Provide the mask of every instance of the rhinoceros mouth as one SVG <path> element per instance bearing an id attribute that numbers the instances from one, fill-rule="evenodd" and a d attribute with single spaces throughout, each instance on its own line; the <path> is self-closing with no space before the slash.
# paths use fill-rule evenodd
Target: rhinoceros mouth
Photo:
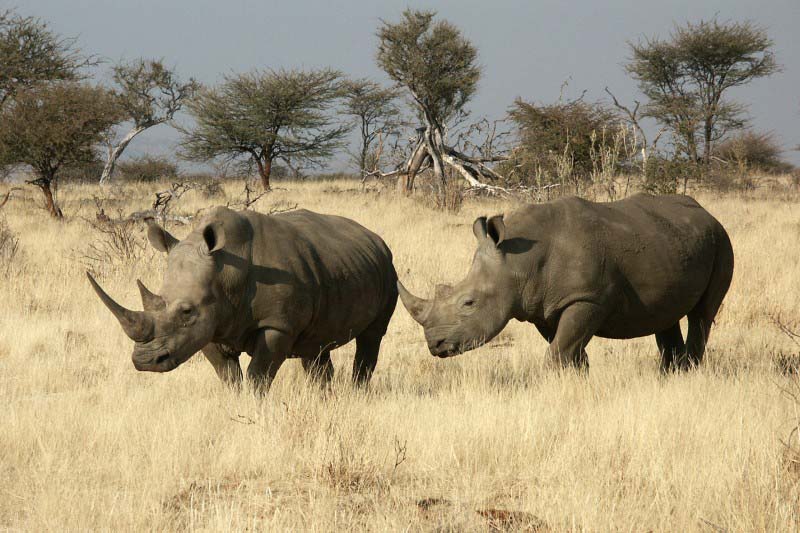
<path id="1" fill-rule="evenodd" d="M 464 344 L 458 343 L 449 343 L 430 349 L 432 355 L 438 358 L 449 358 L 475 349 L 485 345 L 487 341 L 475 341 Z"/>
<path id="2" fill-rule="evenodd" d="M 455 356 L 460 354 L 464 351 L 459 345 L 453 344 L 448 344 L 439 346 L 430 349 L 432 355 L 439 358 L 447 358 Z"/>
<path id="3" fill-rule="evenodd" d="M 144 360 L 140 357 L 134 356 L 133 361 L 134 366 L 138 371 L 155 372 L 164 373 L 175 369 L 180 363 L 168 350 L 154 355 L 147 360 Z"/>

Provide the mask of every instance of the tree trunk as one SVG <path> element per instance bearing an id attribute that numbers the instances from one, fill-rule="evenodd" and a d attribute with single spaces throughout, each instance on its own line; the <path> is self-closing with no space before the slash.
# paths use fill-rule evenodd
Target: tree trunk
<path id="1" fill-rule="evenodd" d="M 440 187 L 443 191 L 446 183 L 446 177 L 444 171 L 444 162 L 443 155 L 444 151 L 442 134 L 440 130 L 429 123 L 428 127 L 425 132 L 425 141 L 428 153 L 432 161 L 434 176 L 437 180 Z"/>
<path id="2" fill-rule="evenodd" d="M 30 183 L 36 184 L 41 189 L 45 198 L 45 207 L 51 216 L 57 219 L 63 219 L 63 213 L 55 200 L 51 187 L 52 179 L 48 178 L 40 178 Z"/>
<path id="3" fill-rule="evenodd" d="M 100 184 L 104 184 L 109 181 L 114 171 L 117 160 L 122 154 L 134 137 L 146 129 L 146 127 L 141 126 L 137 126 L 127 133 L 119 143 L 111 149 L 109 151 L 108 157 L 100 178 Z"/>
<path id="4" fill-rule="evenodd" d="M 421 132 L 418 137 L 417 143 L 410 157 L 406 166 L 405 176 L 404 191 L 407 195 L 414 191 L 413 190 L 415 178 L 420 169 L 429 156 L 424 138 L 424 133 Z"/>
<path id="5" fill-rule="evenodd" d="M 707 168 L 710 164 L 711 156 L 713 127 L 710 120 L 706 120 L 704 131 L 704 147 L 703 158 L 704 164 Z"/>
<path id="6" fill-rule="evenodd" d="M 272 165 L 272 160 L 268 158 L 261 162 L 259 159 L 258 163 L 258 167 L 261 180 L 264 191 L 271 191 L 270 180 Z"/>

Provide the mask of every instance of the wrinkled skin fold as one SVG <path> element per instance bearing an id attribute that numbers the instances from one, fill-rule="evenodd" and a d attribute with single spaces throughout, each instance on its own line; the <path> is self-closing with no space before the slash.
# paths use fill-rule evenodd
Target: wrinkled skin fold
<path id="1" fill-rule="evenodd" d="M 243 377 L 239 362 L 241 351 L 252 356 L 247 375 L 259 390 L 266 390 L 285 358 L 300 357 L 308 373 L 327 382 L 332 376 L 331 350 L 355 338 L 357 345 L 352 377 L 359 384 L 367 383 L 375 367 L 380 344 L 397 300 L 396 276 L 390 250 L 378 236 L 349 219 L 301 210 L 270 216 L 215 207 L 182 242 L 148 219 L 148 238 L 154 248 L 167 254 L 168 263 L 161 291 L 156 295 L 137 279 L 143 310 L 135 312 L 120 305 L 87 273 L 92 288 L 134 343 L 132 362 L 138 371 L 171 372 L 201 349 L 224 382 L 238 384 Z"/>
<path id="2" fill-rule="evenodd" d="M 734 260 L 730 240 L 722 225 L 692 198 L 680 195 L 655 196 L 639 194 L 618 202 L 596 203 L 576 198 L 563 198 L 544 204 L 526 206 L 505 215 L 477 218 L 472 229 L 478 245 L 467 278 L 454 285 L 438 285 L 432 299 L 417 298 L 398 281 L 398 289 L 402 302 L 414 319 L 423 326 L 428 347 L 433 356 L 448 357 L 476 348 L 495 337 L 511 319 L 532 323 L 549 343 L 548 355 L 557 365 L 589 368 L 585 348 L 593 336 L 621 339 L 655 335 L 663 370 L 686 369 L 701 362 L 710 333 L 711 326 L 731 283 Z M 688 317 L 688 334 L 685 342 L 678 321 Z"/>

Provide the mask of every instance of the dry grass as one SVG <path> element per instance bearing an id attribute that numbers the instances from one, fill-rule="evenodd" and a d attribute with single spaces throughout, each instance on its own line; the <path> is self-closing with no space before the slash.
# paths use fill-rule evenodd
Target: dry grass
<path id="1" fill-rule="evenodd" d="M 135 372 L 129 360 L 131 344 L 88 287 L 81 258 L 100 235 L 78 216 L 94 217 L 93 187 L 62 189 L 66 224 L 48 220 L 32 190 L 18 196 L 3 209 L 9 228 L 19 236 L 19 252 L 11 268 L 0 273 L 0 527 L 27 530 L 388 530 L 797 531 L 800 527 L 800 475 L 795 454 L 783 446 L 798 419 L 798 406 L 781 392 L 796 387 L 798 374 L 779 371 L 799 349 L 773 325 L 769 316 L 800 317 L 797 282 L 800 277 L 800 228 L 796 196 L 774 200 L 751 197 L 699 198 L 728 228 L 738 257 L 734 282 L 711 338 L 706 365 L 692 373 L 661 377 L 654 340 L 594 341 L 589 348 L 591 369 L 589 377 L 549 372 L 542 367 L 545 344 L 532 327 L 513 322 L 491 345 L 454 359 L 437 361 L 426 352 L 421 330 L 400 307 L 386 335 L 376 375 L 368 392 L 352 391 L 346 378 L 355 348 L 348 346 L 333 353 L 338 377 L 329 393 L 307 383 L 298 361 L 287 362 L 266 399 L 223 389 L 209 365 L 198 357 L 166 376 Z M 459 215 L 437 213 L 393 194 L 338 192 L 359 187 L 351 183 L 290 184 L 258 202 L 260 211 L 280 202 L 352 217 L 383 236 L 394 251 L 398 272 L 412 290 L 429 295 L 435 283 L 459 279 L 466 271 L 474 247 L 469 225 L 475 216 L 510 208 L 508 204 L 467 201 Z M 150 251 L 100 272 L 105 287 L 125 305 L 137 305 L 135 276 L 157 289 L 165 260 Z M 116 204 L 128 212 L 146 209 L 157 186 L 132 186 L 116 191 Z M 192 213 L 215 202 L 189 192 L 174 210 Z M 229 184 L 225 195 L 233 200 L 242 184 Z M 189 228 L 173 228 L 182 237 Z"/>

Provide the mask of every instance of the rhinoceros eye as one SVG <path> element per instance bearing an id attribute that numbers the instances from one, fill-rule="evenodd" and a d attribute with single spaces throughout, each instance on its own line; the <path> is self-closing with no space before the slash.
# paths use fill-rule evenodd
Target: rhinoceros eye
<path id="1" fill-rule="evenodd" d="M 462 306 L 466 307 L 470 307 L 474 305 L 475 301 L 474 299 L 468 298 L 469 299 L 465 299 L 462 303 Z"/>
<path id="2" fill-rule="evenodd" d="M 188 304 L 182 304 L 179 308 L 178 312 L 181 318 L 182 319 L 186 320 L 192 317 L 193 313 L 193 307 Z"/>

